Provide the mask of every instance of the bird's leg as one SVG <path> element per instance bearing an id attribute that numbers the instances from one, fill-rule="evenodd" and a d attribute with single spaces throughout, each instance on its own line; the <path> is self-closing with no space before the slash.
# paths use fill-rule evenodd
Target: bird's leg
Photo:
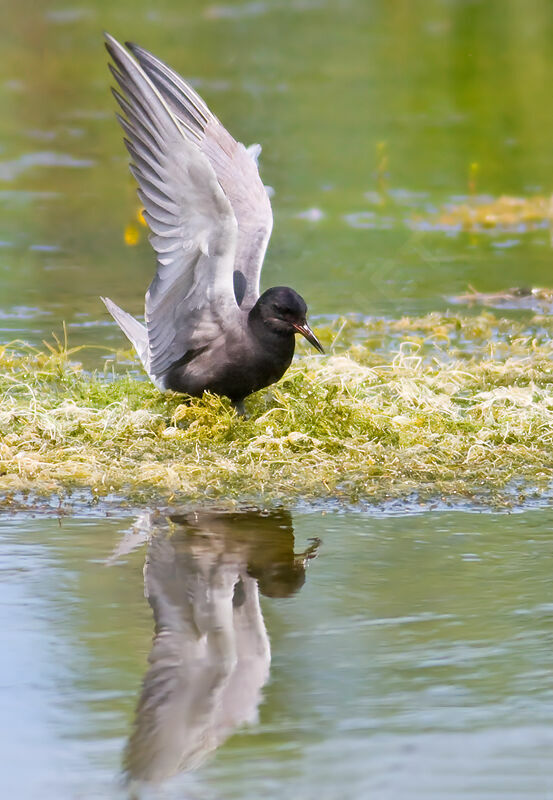
<path id="1" fill-rule="evenodd" d="M 316 558 L 318 555 L 319 548 L 322 542 L 321 538 L 315 537 L 311 537 L 309 540 L 310 544 L 304 551 L 298 554 L 294 554 L 294 561 L 301 564 L 305 566 L 309 560 Z"/>
<path id="2" fill-rule="evenodd" d="M 249 415 L 245 407 L 244 400 L 238 401 L 233 401 L 233 406 L 236 411 L 237 415 L 245 419 L 249 419 Z"/>

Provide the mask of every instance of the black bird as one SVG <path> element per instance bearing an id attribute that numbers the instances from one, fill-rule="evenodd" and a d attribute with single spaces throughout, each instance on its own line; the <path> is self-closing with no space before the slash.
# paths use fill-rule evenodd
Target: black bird
<path id="1" fill-rule="evenodd" d="M 323 348 L 306 321 L 307 306 L 302 298 L 291 287 L 272 287 L 259 296 L 259 277 L 273 222 L 269 197 L 257 170 L 258 144 L 247 148 L 235 141 L 198 95 L 182 78 L 150 53 L 134 44 L 126 43 L 134 58 L 112 37 L 106 34 L 106 47 L 114 63 L 109 66 L 123 94 L 112 90 L 125 116 L 118 115 L 131 159 L 131 170 L 139 185 L 139 195 L 151 234 L 150 239 L 157 256 L 157 271 L 145 297 L 145 326 L 106 297 L 101 299 L 135 348 L 151 380 L 157 387 L 200 397 L 205 390 L 228 396 L 242 413 L 245 396 L 280 379 L 291 363 L 298 331 L 322 354 Z"/>

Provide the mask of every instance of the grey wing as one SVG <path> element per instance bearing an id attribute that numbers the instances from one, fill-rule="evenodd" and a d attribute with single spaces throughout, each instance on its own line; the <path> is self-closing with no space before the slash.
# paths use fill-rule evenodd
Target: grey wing
<path id="1" fill-rule="evenodd" d="M 110 68 L 124 95 L 113 91 L 126 118 L 118 117 L 127 137 L 125 143 L 131 156 L 131 170 L 139 183 L 139 196 L 145 208 L 144 215 L 152 234 L 150 239 L 157 256 L 157 270 L 146 296 L 145 315 L 149 347 L 149 371 L 152 376 L 160 376 L 189 350 L 202 346 L 222 333 L 240 313 L 233 291 L 233 274 L 236 251 L 237 225 L 233 210 L 218 181 L 212 166 L 183 121 L 178 119 L 144 71 L 115 39 L 106 34 L 106 45 L 115 65 Z"/>
<path id="2" fill-rule="evenodd" d="M 202 152 L 206 155 L 216 174 L 219 182 L 233 209 L 238 225 L 238 232 L 234 282 L 237 302 L 245 311 L 253 306 L 259 295 L 259 280 L 264 256 L 271 233 L 273 221 L 269 196 L 260 178 L 257 166 L 258 146 L 246 148 L 232 137 L 199 96 L 182 78 L 161 61 L 147 51 L 131 43 L 127 43 L 143 69 L 159 91 L 175 115 L 185 126 L 186 135 L 193 141 L 197 141 Z"/>

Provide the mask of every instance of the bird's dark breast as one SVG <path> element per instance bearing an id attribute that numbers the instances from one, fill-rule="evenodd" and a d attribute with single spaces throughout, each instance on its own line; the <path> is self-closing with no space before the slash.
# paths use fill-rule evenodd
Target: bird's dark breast
<path id="1" fill-rule="evenodd" d="M 265 343 L 243 348 L 222 348 L 215 351 L 208 347 L 197 351 L 191 351 L 172 365 L 165 376 L 165 384 L 168 389 L 194 396 L 200 396 L 206 391 L 229 397 L 234 402 L 241 401 L 250 394 L 279 380 L 288 368 L 294 353 L 295 340 L 293 335 L 289 337 L 279 337 L 278 347 L 273 347 Z"/>

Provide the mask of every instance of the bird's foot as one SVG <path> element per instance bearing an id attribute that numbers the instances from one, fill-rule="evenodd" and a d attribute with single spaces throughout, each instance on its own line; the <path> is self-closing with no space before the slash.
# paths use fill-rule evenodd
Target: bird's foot
<path id="1" fill-rule="evenodd" d="M 317 557 L 320 546 L 322 544 L 322 540 L 317 537 L 311 537 L 309 540 L 310 544 L 303 552 L 298 554 L 294 554 L 294 559 L 298 561 L 305 566 L 309 560 L 311 560 Z"/>

